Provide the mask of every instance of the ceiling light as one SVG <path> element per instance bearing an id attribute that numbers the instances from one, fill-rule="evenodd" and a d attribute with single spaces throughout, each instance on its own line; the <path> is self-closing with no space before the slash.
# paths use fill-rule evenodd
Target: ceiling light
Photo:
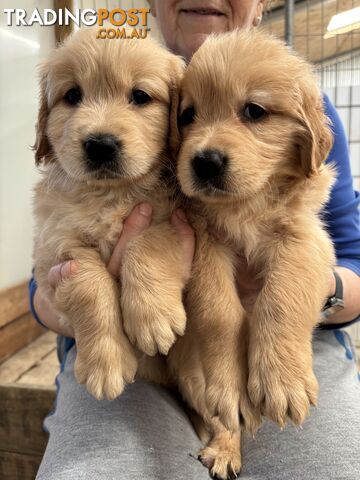
<path id="1" fill-rule="evenodd" d="M 9 29 L 0 28 L 0 34 L 1 34 L 7 37 L 16 41 L 19 41 L 27 45 L 27 46 L 31 47 L 35 49 L 40 49 L 40 45 L 37 41 L 30 40 L 20 35 L 15 34 L 10 31 L 9 30 Z"/>
<path id="2" fill-rule="evenodd" d="M 324 38 L 329 38 L 339 34 L 347 33 L 353 30 L 360 28 L 360 7 L 357 7 L 332 16 L 332 17 L 327 27 L 327 31 L 324 36 Z"/>

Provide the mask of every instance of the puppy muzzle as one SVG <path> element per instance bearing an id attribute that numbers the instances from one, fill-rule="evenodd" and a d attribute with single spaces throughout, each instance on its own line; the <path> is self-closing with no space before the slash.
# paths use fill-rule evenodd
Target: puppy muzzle
<path id="1" fill-rule="evenodd" d="M 192 159 L 191 162 L 193 179 L 195 183 L 199 188 L 212 187 L 222 190 L 224 189 L 225 177 L 228 161 L 228 157 L 223 153 L 218 150 L 206 150 L 198 152 Z"/>
<path id="2" fill-rule="evenodd" d="M 108 134 L 97 134 L 93 135 L 89 135 L 83 142 L 83 147 L 85 154 L 87 171 L 94 172 L 104 170 L 110 171 L 115 173 L 119 173 L 119 164 L 122 148 L 122 144 L 115 136 Z"/>

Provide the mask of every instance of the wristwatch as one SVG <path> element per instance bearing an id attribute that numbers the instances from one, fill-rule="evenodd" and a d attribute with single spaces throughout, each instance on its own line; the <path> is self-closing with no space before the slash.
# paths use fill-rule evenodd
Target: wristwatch
<path id="1" fill-rule="evenodd" d="M 344 308 L 343 291 L 343 286 L 341 278 L 337 272 L 333 271 L 334 275 L 336 284 L 335 293 L 334 295 L 329 297 L 327 301 L 322 310 L 321 315 L 322 319 L 325 319 L 343 309 Z"/>

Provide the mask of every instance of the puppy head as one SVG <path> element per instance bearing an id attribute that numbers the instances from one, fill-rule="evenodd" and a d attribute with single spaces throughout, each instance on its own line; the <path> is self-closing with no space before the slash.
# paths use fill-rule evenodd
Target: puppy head
<path id="1" fill-rule="evenodd" d="M 323 111 L 321 94 L 310 66 L 292 52 L 281 42 L 266 34 L 254 30 L 245 32 L 235 32 L 218 37 L 210 37 L 193 57 L 185 73 L 181 89 L 181 98 L 178 116 L 178 129 L 172 136 L 181 139 L 177 168 L 179 180 L 185 195 L 199 198 L 206 202 L 219 201 L 247 200 L 268 189 L 273 189 L 273 184 L 284 185 L 316 174 L 329 153 L 332 141 L 331 133 Z"/>
<path id="2" fill-rule="evenodd" d="M 151 40 L 96 39 L 95 29 L 81 29 L 52 54 L 49 60 L 41 69 L 41 103 L 38 117 L 35 156 L 37 164 L 58 161 L 68 175 L 80 181 L 134 181 L 152 171 L 161 160 L 161 154 L 166 148 L 171 98 L 181 79 L 184 62 Z"/>

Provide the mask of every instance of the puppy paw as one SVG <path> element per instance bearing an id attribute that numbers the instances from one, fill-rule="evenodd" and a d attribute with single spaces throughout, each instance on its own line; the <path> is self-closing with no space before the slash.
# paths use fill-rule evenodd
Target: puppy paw
<path id="1" fill-rule="evenodd" d="M 167 306 L 163 309 L 159 303 L 154 305 L 134 302 L 130 303 L 124 302 L 122 308 L 124 329 L 131 343 L 136 346 L 141 351 L 150 356 L 155 356 L 158 352 L 162 354 L 167 355 L 171 347 L 175 342 L 177 337 L 184 334 L 186 323 L 186 314 L 182 303 Z M 140 307 L 136 309 L 136 304 Z"/>
<path id="2" fill-rule="evenodd" d="M 209 444 L 209 445 L 200 451 L 198 457 L 201 462 L 209 471 L 212 478 L 226 480 L 233 480 L 240 474 L 241 466 L 240 439 L 236 433 L 233 437 L 228 431 L 226 433 L 214 438 Z"/>
<path id="3" fill-rule="evenodd" d="M 285 425 L 287 417 L 296 425 L 301 425 L 309 414 L 310 405 L 316 405 L 318 390 L 318 384 L 311 367 L 308 367 L 309 362 L 306 364 L 296 357 L 296 352 L 291 357 L 291 361 L 286 364 L 282 363 L 280 359 L 276 357 L 276 351 L 267 352 L 263 350 L 262 352 L 257 352 L 250 357 L 250 372 L 248 386 L 248 391 L 250 399 L 254 406 L 260 408 L 262 413 L 278 424 L 281 428 Z"/>
<path id="4" fill-rule="evenodd" d="M 123 391 L 126 384 L 133 383 L 137 368 L 137 361 L 132 351 L 126 345 L 122 347 L 118 342 L 113 341 L 107 343 L 106 348 L 99 349 L 95 347 L 87 357 L 79 349 L 75 363 L 75 375 L 79 384 L 84 384 L 89 392 L 98 400 L 105 399 L 112 400 L 119 396 Z"/>

